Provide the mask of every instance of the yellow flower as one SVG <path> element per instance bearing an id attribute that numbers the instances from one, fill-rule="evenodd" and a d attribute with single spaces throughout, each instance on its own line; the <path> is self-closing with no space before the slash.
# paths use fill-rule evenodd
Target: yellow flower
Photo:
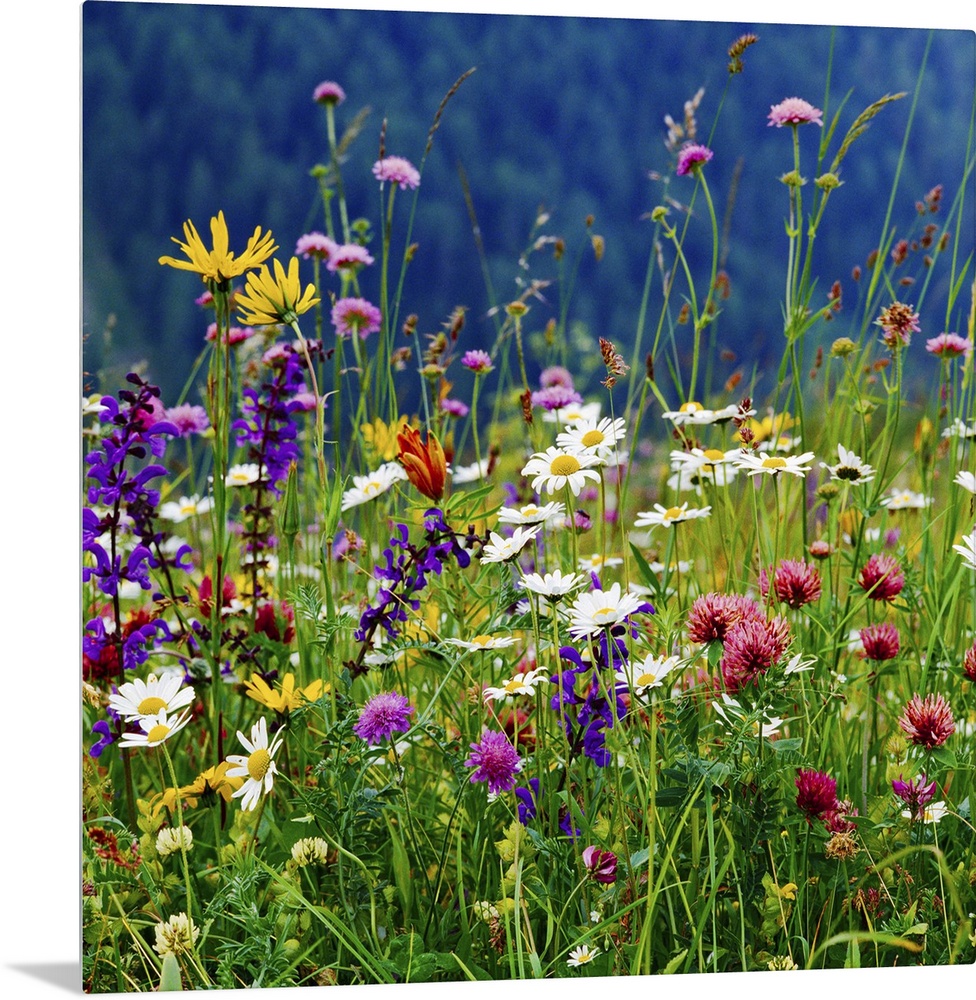
<path id="1" fill-rule="evenodd" d="M 207 769 L 188 785 L 180 787 L 179 793 L 184 805 L 193 808 L 197 807 L 199 799 L 203 798 L 205 806 L 211 804 L 218 794 L 228 803 L 234 793 L 244 781 L 240 778 L 227 778 L 226 773 L 230 765 L 224 761 Z M 164 807 L 172 813 L 176 811 L 177 789 L 171 787 L 153 797 L 150 802 L 151 815 L 156 818 Z"/>
<path id="2" fill-rule="evenodd" d="M 780 444 L 785 437 L 788 441 L 786 433 L 793 428 L 795 422 L 789 413 L 782 413 L 774 416 L 768 415 L 759 420 L 750 417 L 747 425 L 752 432 L 754 442 L 759 443 L 769 440 L 773 440 Z M 742 440 L 738 433 L 734 435 L 734 440 Z"/>
<path id="3" fill-rule="evenodd" d="M 167 256 L 160 257 L 158 263 L 199 273 L 204 281 L 208 280 L 220 284 L 260 265 L 278 249 L 270 232 L 262 234 L 260 227 L 256 227 L 243 254 L 236 258 L 233 252 L 228 249 L 229 241 L 227 226 L 222 211 L 211 220 L 213 250 L 208 250 L 201 239 L 192 221 L 188 220 L 183 224 L 185 243 L 175 237 L 171 238 L 189 259 L 181 260 Z"/>
<path id="4" fill-rule="evenodd" d="M 300 706 L 304 700 L 315 701 L 329 688 L 321 679 L 317 679 L 303 689 L 295 687 L 295 679 L 293 674 L 289 672 L 283 678 L 280 691 L 274 691 L 259 674 L 252 674 L 251 680 L 246 683 L 246 693 L 255 700 L 277 713 L 283 715 Z"/>
<path id="5" fill-rule="evenodd" d="M 302 292 L 298 272 L 299 262 L 297 257 L 292 257 L 286 271 L 277 259 L 273 260 L 274 278 L 266 264 L 262 265 L 259 272 L 247 274 L 245 292 L 237 296 L 241 322 L 249 326 L 273 325 L 279 323 L 290 323 L 320 301 L 313 284 L 309 284 Z"/>
<path id="6" fill-rule="evenodd" d="M 387 424 L 379 418 L 375 419 L 372 424 L 365 424 L 360 427 L 364 441 L 377 461 L 389 462 L 395 458 L 398 452 L 397 436 L 408 426 L 408 416 L 402 415 L 395 424 Z M 419 422 L 415 419 L 410 422 L 410 426 L 419 427 Z"/>

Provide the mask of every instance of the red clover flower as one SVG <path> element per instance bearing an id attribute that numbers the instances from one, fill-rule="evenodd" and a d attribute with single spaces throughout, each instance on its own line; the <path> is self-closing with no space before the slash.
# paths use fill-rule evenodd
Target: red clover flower
<path id="1" fill-rule="evenodd" d="M 860 586 L 866 591 L 871 599 L 888 601 L 892 600 L 902 591 L 905 581 L 903 573 L 895 558 L 886 554 L 875 554 L 870 557 L 862 569 L 858 579 Z"/>
<path id="2" fill-rule="evenodd" d="M 945 743 L 954 732 L 955 727 L 950 706 L 941 695 L 928 695 L 924 700 L 916 693 L 907 704 L 898 724 L 912 743 L 930 750 Z"/>

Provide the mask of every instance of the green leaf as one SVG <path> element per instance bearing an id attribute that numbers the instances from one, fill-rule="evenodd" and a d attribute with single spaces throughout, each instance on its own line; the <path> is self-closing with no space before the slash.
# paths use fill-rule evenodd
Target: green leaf
<path id="1" fill-rule="evenodd" d="M 649 859 L 650 849 L 645 847 L 631 855 L 630 860 L 630 868 L 633 870 L 647 863 Z"/>
<path id="2" fill-rule="evenodd" d="M 160 980 L 159 984 L 158 991 L 182 991 L 183 987 L 180 967 L 175 955 L 172 953 L 167 953 L 163 957 Z"/>
<path id="3" fill-rule="evenodd" d="M 688 953 L 688 949 L 686 948 L 672 958 L 662 971 L 662 974 L 674 974 L 683 962 Z"/>

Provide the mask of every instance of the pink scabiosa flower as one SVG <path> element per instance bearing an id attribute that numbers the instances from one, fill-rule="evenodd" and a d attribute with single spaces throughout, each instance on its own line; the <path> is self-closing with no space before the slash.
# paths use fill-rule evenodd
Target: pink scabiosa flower
<path id="1" fill-rule="evenodd" d="M 333 81 L 323 81 L 317 85 L 313 92 L 313 98 L 315 102 L 325 105 L 331 105 L 336 106 L 345 100 L 346 95 L 342 87 L 337 83 Z"/>
<path id="2" fill-rule="evenodd" d="M 378 745 L 383 738 L 390 739 L 395 732 L 406 732 L 410 728 L 409 717 L 414 711 L 407 698 L 396 692 L 387 692 L 378 694 L 369 699 L 362 710 L 353 731 L 371 746 Z"/>
<path id="3" fill-rule="evenodd" d="M 605 851 L 592 845 L 585 848 L 582 852 L 582 861 L 589 875 L 596 881 L 603 884 L 611 884 L 615 882 L 618 862 L 617 856 L 612 851 Z"/>
<path id="4" fill-rule="evenodd" d="M 443 398 L 440 402 L 440 410 L 445 413 L 451 416 L 460 418 L 466 416 L 469 412 L 469 406 L 460 400 L 449 398 Z"/>
<path id="5" fill-rule="evenodd" d="M 186 437 L 193 433 L 202 433 L 208 429 L 210 425 L 206 410 L 202 406 L 190 404 L 182 404 L 178 406 L 166 409 L 164 419 L 173 424 L 178 428 L 180 435 Z"/>
<path id="6" fill-rule="evenodd" d="M 950 707 L 941 694 L 937 695 L 928 695 L 924 700 L 916 693 L 907 704 L 898 724 L 913 744 L 930 750 L 945 743 L 955 731 L 955 725 Z"/>
<path id="7" fill-rule="evenodd" d="M 881 623 L 865 627 L 859 633 L 863 650 L 862 657 L 868 660 L 881 662 L 893 659 L 897 656 L 900 648 L 900 639 L 898 630 L 892 623 Z"/>
<path id="8" fill-rule="evenodd" d="M 244 327 L 232 326 L 228 328 L 225 337 L 225 342 L 230 346 L 236 346 L 248 340 L 254 333 L 254 327 Z M 206 340 L 211 342 L 216 340 L 217 331 L 217 327 L 216 323 L 211 323 L 208 328 L 205 337 Z"/>
<path id="9" fill-rule="evenodd" d="M 768 118 L 768 126 L 782 127 L 786 125 L 793 126 L 808 123 L 812 123 L 822 127 L 822 111 L 816 108 L 808 102 L 797 97 L 791 97 L 785 99 L 777 105 L 772 105 Z"/>
<path id="10" fill-rule="evenodd" d="M 873 600 L 891 601 L 902 591 L 905 582 L 904 575 L 896 559 L 889 554 L 875 554 L 870 557 L 862 569 L 858 579 L 860 585 Z"/>
<path id="11" fill-rule="evenodd" d="M 363 267 L 368 266 L 374 263 L 374 259 L 365 247 L 359 244 L 349 244 L 335 245 L 328 257 L 326 265 L 327 270 L 332 273 L 343 271 L 349 271 L 354 272 Z"/>
<path id="12" fill-rule="evenodd" d="M 687 144 L 680 150 L 675 173 L 679 176 L 684 176 L 693 173 L 697 173 L 703 165 L 711 160 L 714 154 L 708 147 L 696 144 Z"/>
<path id="13" fill-rule="evenodd" d="M 929 781 L 923 773 L 908 782 L 900 779 L 892 781 L 892 788 L 895 795 L 909 806 L 912 820 L 921 820 L 925 813 L 925 807 L 935 796 L 938 787 L 934 780 Z"/>
<path id="14" fill-rule="evenodd" d="M 740 621 L 728 629 L 723 644 L 723 655 L 719 663 L 727 693 L 734 694 L 759 675 L 767 672 L 782 656 L 790 641 L 789 626 L 785 619 L 779 618 L 770 621 L 761 615 Z"/>
<path id="15" fill-rule="evenodd" d="M 800 560 L 787 560 L 780 561 L 773 574 L 773 589 L 778 599 L 793 609 L 797 609 L 818 599 L 821 595 L 822 585 L 819 572 L 813 565 Z M 760 588 L 764 599 L 768 593 L 768 578 L 764 571 L 760 577 Z"/>
<path id="16" fill-rule="evenodd" d="M 808 817 L 808 822 L 813 818 L 822 818 L 824 814 L 834 810 L 838 805 L 836 793 L 836 779 L 826 773 L 810 769 L 800 769 L 795 779 L 797 794 L 796 804 Z"/>
<path id="17" fill-rule="evenodd" d="M 961 356 L 967 356 L 973 349 L 972 342 L 955 333 L 942 333 L 937 336 L 926 341 L 926 350 L 930 353 L 945 359 L 949 359 Z"/>
<path id="18" fill-rule="evenodd" d="M 305 259 L 317 258 L 328 261 L 338 245 L 334 239 L 318 231 L 314 231 L 303 235 L 297 240 L 294 255 L 301 256 Z"/>
<path id="19" fill-rule="evenodd" d="M 494 368 L 490 355 L 486 351 L 480 350 L 468 350 L 462 357 L 460 362 L 462 366 L 467 368 L 477 375 L 485 374 Z"/>
<path id="20" fill-rule="evenodd" d="M 531 393 L 531 405 L 539 406 L 549 411 L 559 410 L 571 405 L 582 403 L 582 396 L 572 388 L 557 383 Z"/>
<path id="21" fill-rule="evenodd" d="M 471 782 L 486 782 L 490 793 L 494 794 L 514 788 L 516 777 L 522 766 L 521 760 L 517 752 L 503 732 L 488 730 L 483 733 L 480 743 L 470 743 L 471 753 L 464 763 L 468 767 L 472 767 L 476 769 L 470 778 Z"/>
<path id="22" fill-rule="evenodd" d="M 963 669 L 965 674 L 971 681 L 976 682 L 976 640 L 973 644 L 965 653 L 963 660 Z"/>
<path id="23" fill-rule="evenodd" d="M 562 366 L 550 366 L 543 370 L 540 375 L 539 382 L 541 388 L 548 388 L 552 386 L 562 386 L 570 390 L 574 389 L 574 381 L 572 375 L 569 370 Z"/>
<path id="24" fill-rule="evenodd" d="M 338 337 L 345 338 L 358 334 L 361 339 L 365 339 L 369 334 L 380 330 L 382 317 L 379 308 L 362 298 L 341 298 L 335 304 L 331 313 L 331 318 Z"/>
<path id="25" fill-rule="evenodd" d="M 901 346 L 908 346 L 910 342 L 912 333 L 920 332 L 919 314 L 914 311 L 914 307 L 899 302 L 895 302 L 883 309 L 875 323 L 882 328 L 882 340 L 890 350 L 894 351 Z"/>
<path id="26" fill-rule="evenodd" d="M 406 159 L 398 156 L 390 156 L 376 162 L 372 169 L 373 174 L 381 183 L 388 182 L 404 188 L 415 189 L 420 185 L 420 175 L 416 168 Z"/>

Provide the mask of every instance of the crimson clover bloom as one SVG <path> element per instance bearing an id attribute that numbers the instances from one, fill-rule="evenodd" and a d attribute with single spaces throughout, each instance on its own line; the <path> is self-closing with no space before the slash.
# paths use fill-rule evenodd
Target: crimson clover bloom
<path id="1" fill-rule="evenodd" d="M 487 782 L 489 792 L 494 794 L 514 788 L 516 774 L 521 770 L 522 764 L 519 755 L 503 732 L 489 730 L 484 733 L 480 742 L 469 744 L 472 752 L 464 762 L 465 766 L 477 768 L 470 778 L 471 782 Z"/>
<path id="2" fill-rule="evenodd" d="M 779 618 L 770 621 L 762 615 L 738 622 L 729 629 L 723 643 L 723 654 L 720 665 L 726 689 L 730 694 L 735 694 L 760 674 L 765 674 L 782 656 L 790 642 L 789 625 L 785 619 Z"/>
<path id="3" fill-rule="evenodd" d="M 879 662 L 894 659 L 900 648 L 900 637 L 897 629 L 892 623 L 880 623 L 875 625 L 867 626 L 859 632 L 863 650 L 863 655 L 865 659 Z"/>
<path id="4" fill-rule="evenodd" d="M 796 802 L 798 807 L 810 817 L 820 818 L 825 814 L 836 809 L 838 802 L 836 794 L 836 779 L 826 773 L 810 769 L 800 769 L 795 779 L 795 784 L 798 791 Z"/>
<path id="5" fill-rule="evenodd" d="M 908 805 L 914 820 L 919 820 L 924 817 L 925 807 L 935 796 L 937 789 L 935 779 L 929 782 L 924 774 L 920 774 L 914 779 L 907 782 L 900 779 L 891 781 L 894 794 Z"/>
<path id="6" fill-rule="evenodd" d="M 976 640 L 973 644 L 964 654 L 963 665 L 964 672 L 970 680 L 976 682 Z"/>
<path id="7" fill-rule="evenodd" d="M 381 312 L 376 306 L 361 298 L 346 297 L 338 300 L 332 309 L 331 318 L 338 337 L 345 338 L 357 334 L 363 340 L 371 333 L 380 331 L 381 326 Z"/>
<path id="8" fill-rule="evenodd" d="M 594 880 L 603 884 L 611 884 L 615 882 L 618 862 L 617 856 L 612 851 L 605 851 L 591 845 L 582 850 L 582 861 L 588 873 Z"/>
<path id="9" fill-rule="evenodd" d="M 821 595 L 822 585 L 820 575 L 814 566 L 801 560 L 784 559 L 776 568 L 773 577 L 773 588 L 778 599 L 787 604 L 790 608 L 797 609 L 818 599 Z M 764 599 L 768 593 L 768 575 L 763 571 L 760 576 L 760 588 Z"/>
<path id="10" fill-rule="evenodd" d="M 688 634 L 691 641 L 703 644 L 716 640 L 723 641 L 729 629 L 734 625 L 744 620 L 764 617 L 761 607 L 752 599 L 741 595 L 710 592 L 695 599 L 690 610 L 688 620 Z"/>
<path id="11" fill-rule="evenodd" d="M 331 105 L 336 106 L 344 101 L 346 96 L 343 88 L 337 83 L 333 81 L 324 81 L 317 85 L 313 93 L 313 100 L 324 105 Z"/>
<path id="12" fill-rule="evenodd" d="M 409 717 L 414 711 L 407 698 L 396 692 L 388 692 L 378 694 L 369 699 L 361 711 L 359 718 L 352 731 L 372 746 L 378 745 L 383 738 L 390 739 L 395 732 L 405 732 L 410 728 Z"/>
<path id="13" fill-rule="evenodd" d="M 950 707 L 941 694 L 937 695 L 928 695 L 924 700 L 916 693 L 907 704 L 899 721 L 900 727 L 915 745 L 922 746 L 930 750 L 945 743 L 955 730 L 955 725 Z"/>
<path id="14" fill-rule="evenodd" d="M 926 341 L 926 351 L 942 358 L 952 358 L 960 356 L 967 356 L 973 349 L 972 342 L 955 333 L 942 333 L 937 336 Z"/>
<path id="15" fill-rule="evenodd" d="M 890 555 L 884 554 L 875 554 L 870 557 L 862 569 L 858 579 L 860 585 L 872 599 L 889 601 L 894 599 L 902 590 L 905 582 L 904 575 L 896 559 Z"/>
<path id="16" fill-rule="evenodd" d="M 405 188 L 416 189 L 420 183 L 420 175 L 416 168 L 406 159 L 398 156 L 390 156 L 376 162 L 372 169 L 373 174 L 381 183 L 387 181 Z"/>
<path id="17" fill-rule="evenodd" d="M 850 800 L 843 800 L 835 803 L 834 807 L 826 811 L 821 817 L 827 830 L 833 834 L 839 834 L 852 833 L 857 828 L 852 819 L 858 816 L 858 810 Z"/>
<path id="18" fill-rule="evenodd" d="M 706 146 L 695 144 L 690 144 L 683 147 L 679 153 L 676 171 L 676 176 L 684 176 L 690 173 L 696 173 L 702 166 L 713 158 L 713 152 Z"/>
<path id="19" fill-rule="evenodd" d="M 476 374 L 485 374 L 494 368 L 490 355 L 485 351 L 481 350 L 468 350 L 462 357 L 460 362 L 462 366 L 466 367 Z"/>
<path id="20" fill-rule="evenodd" d="M 808 102 L 797 97 L 791 97 L 785 99 L 777 105 L 772 105 L 768 118 L 768 126 L 782 127 L 786 125 L 794 126 L 806 123 L 812 123 L 823 127 L 822 111 L 816 108 Z"/>

